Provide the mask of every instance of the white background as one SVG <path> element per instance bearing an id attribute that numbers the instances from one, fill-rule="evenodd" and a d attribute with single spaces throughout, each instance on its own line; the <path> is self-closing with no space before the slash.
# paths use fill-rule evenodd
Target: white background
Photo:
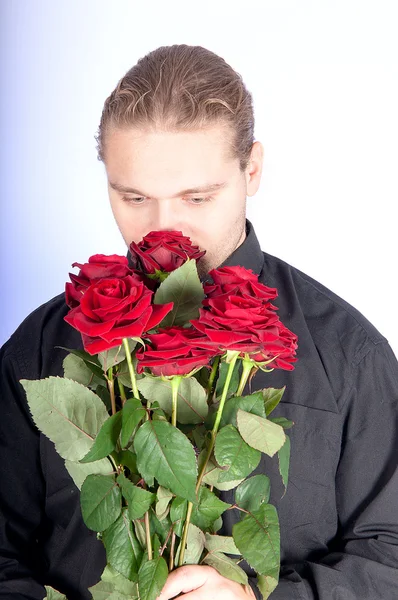
<path id="1" fill-rule="evenodd" d="M 248 217 L 254 224 L 262 249 L 301 269 L 355 306 L 387 337 L 398 356 L 397 220 L 398 180 L 398 5 L 397 1 L 257 1 L 166 2 L 106 1 L 1 0 L 1 112 L 1 256 L 0 343 L 4 342 L 33 309 L 63 291 L 73 261 L 84 262 L 95 252 L 126 254 L 127 250 L 115 223 L 109 204 L 104 167 L 97 159 L 94 139 L 104 102 L 122 76 L 137 60 L 158 46 L 182 43 L 201 45 L 222 56 L 240 74 L 253 95 L 256 121 L 255 138 L 264 144 L 265 160 L 261 186 L 256 196 L 248 199 Z"/>

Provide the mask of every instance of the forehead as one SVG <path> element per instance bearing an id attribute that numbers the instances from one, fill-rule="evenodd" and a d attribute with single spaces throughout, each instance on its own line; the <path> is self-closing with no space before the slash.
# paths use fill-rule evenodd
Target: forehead
<path id="1" fill-rule="evenodd" d="M 216 180 L 223 176 L 227 177 L 235 173 L 238 166 L 238 159 L 231 159 L 230 133 L 226 128 L 220 126 L 189 132 L 171 132 L 134 129 L 113 129 L 106 135 L 105 164 L 109 180 L 118 182 L 123 185 L 146 186 L 150 181 L 155 188 L 158 181 L 163 186 L 168 181 L 172 192 L 173 180 L 177 185 L 189 187 L 193 185 Z"/>

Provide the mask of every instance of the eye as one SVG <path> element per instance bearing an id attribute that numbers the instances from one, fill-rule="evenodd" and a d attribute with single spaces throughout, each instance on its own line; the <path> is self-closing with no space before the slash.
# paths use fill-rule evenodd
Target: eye
<path id="1" fill-rule="evenodd" d="M 210 197 L 203 197 L 201 198 L 192 198 L 189 200 L 192 204 L 199 205 L 204 204 L 211 201 L 213 199 Z"/>
<path id="2" fill-rule="evenodd" d="M 129 203 L 135 205 L 143 205 L 146 199 L 145 197 L 132 197 L 122 196 L 122 200 L 127 203 Z M 210 197 L 198 197 L 196 198 L 189 198 L 188 201 L 189 202 L 195 205 L 201 205 L 211 201 L 213 199 Z"/>
<path id="3" fill-rule="evenodd" d="M 131 204 L 138 204 L 136 205 L 143 204 L 145 200 L 145 198 L 143 197 L 139 197 L 135 198 L 123 196 L 122 199 L 124 201 Z"/>

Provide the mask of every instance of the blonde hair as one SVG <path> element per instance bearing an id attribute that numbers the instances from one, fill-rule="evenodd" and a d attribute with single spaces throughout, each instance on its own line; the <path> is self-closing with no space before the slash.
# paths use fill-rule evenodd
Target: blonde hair
<path id="1" fill-rule="evenodd" d="M 159 47 L 142 58 L 120 79 L 115 89 L 105 101 L 98 131 L 96 136 L 98 159 L 105 162 L 106 138 L 108 132 L 114 128 L 121 129 L 132 127 L 147 130 L 173 132 L 184 131 L 189 132 L 220 125 L 225 127 L 227 132 L 226 141 L 229 147 L 228 158 L 239 160 L 239 165 L 242 172 L 247 168 L 254 139 L 254 115 L 251 94 L 246 88 L 240 75 L 222 58 L 204 47 L 181 44 L 177 45 Z"/>

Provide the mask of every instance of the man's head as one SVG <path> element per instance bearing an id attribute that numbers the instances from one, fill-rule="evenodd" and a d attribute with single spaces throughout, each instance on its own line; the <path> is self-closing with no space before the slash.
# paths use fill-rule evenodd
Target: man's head
<path id="1" fill-rule="evenodd" d="M 262 144 L 253 141 L 254 118 L 251 97 L 238 74 L 221 58 L 204 48 L 182 45 L 159 48 L 142 59 L 124 76 L 105 103 L 98 135 L 98 158 L 104 162 L 108 180 L 108 189 L 113 214 L 126 244 L 140 241 L 150 230 L 178 230 L 192 239 L 193 243 L 207 251 L 197 266 L 201 275 L 218 266 L 242 243 L 245 237 L 246 197 L 255 195 L 260 183 L 263 155 Z M 186 191 L 211 185 L 220 187 L 211 190 Z"/>

